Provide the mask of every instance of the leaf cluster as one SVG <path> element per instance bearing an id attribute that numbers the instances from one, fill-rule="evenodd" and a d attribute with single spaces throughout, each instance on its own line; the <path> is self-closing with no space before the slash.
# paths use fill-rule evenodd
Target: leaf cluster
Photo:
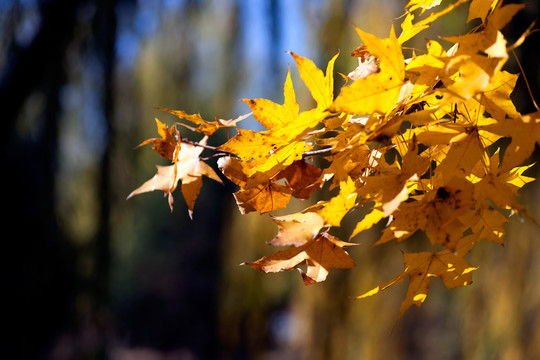
<path id="1" fill-rule="evenodd" d="M 191 115 L 179 110 L 163 109 L 192 124 L 178 123 L 169 128 L 156 119 L 160 137 L 143 142 L 172 163 L 158 169 L 157 174 L 128 196 L 160 189 L 167 197 L 172 211 L 172 194 L 179 183 L 191 217 L 202 183 L 202 175 L 222 183 L 220 178 L 200 155 L 205 148 L 213 150 L 223 175 L 239 187 L 234 196 L 241 213 L 258 212 L 262 214 L 285 208 L 292 198 L 309 199 L 313 192 L 327 189 L 335 194 L 296 213 L 272 217 L 278 228 L 277 235 L 268 244 L 286 249 L 245 264 L 264 272 L 289 271 L 305 264 L 307 271 L 300 270 L 305 285 L 324 281 L 332 268 L 351 268 L 356 265 L 346 250 L 356 236 L 384 219 L 387 224 L 376 244 L 405 241 L 418 231 L 425 233 L 433 248 L 417 253 L 404 253 L 404 271 L 391 280 L 358 297 L 370 296 L 408 278 L 409 286 L 400 310 L 400 316 L 413 304 L 420 306 L 427 297 L 431 278 L 438 276 L 449 289 L 471 284 L 474 268 L 464 257 L 482 239 L 503 244 L 504 224 L 513 213 L 529 219 L 526 210 L 516 200 L 520 188 L 533 179 L 522 174 L 532 165 L 524 165 L 540 139 L 540 112 L 525 115 L 518 112 L 510 98 L 518 76 L 502 70 L 511 52 L 531 33 L 530 28 L 515 44 L 508 44 L 501 30 L 523 6 L 488 0 L 459 0 L 438 11 L 440 0 L 412 0 L 406 5 L 399 37 L 392 26 L 387 38 L 380 38 L 356 28 L 362 44 L 350 54 L 358 59 L 358 67 L 343 77 L 346 83 L 334 97 L 334 65 L 339 53 L 330 59 L 324 72 L 308 59 L 291 52 L 301 78 L 314 98 L 314 107 L 300 111 L 289 70 L 284 83 L 284 103 L 279 104 L 267 99 L 243 99 L 252 112 L 236 119 L 207 121 L 197 114 Z M 480 24 L 466 34 L 443 38 L 453 45 L 447 49 L 438 40 L 426 39 L 426 49 L 414 49 L 410 58 L 404 58 L 405 42 L 415 37 L 439 18 L 467 2 L 469 6 L 468 22 L 475 20 Z M 331 228 L 340 226 L 345 215 L 360 207 L 368 208 L 367 215 L 357 223 L 346 243 L 329 234 Z M 206 140 L 221 128 L 234 129 L 237 134 L 218 147 L 208 146 Z M 251 115 L 266 129 L 261 131 L 241 129 L 237 124 Z M 194 143 L 182 137 L 177 129 L 177 124 L 203 135 L 202 140 Z"/>

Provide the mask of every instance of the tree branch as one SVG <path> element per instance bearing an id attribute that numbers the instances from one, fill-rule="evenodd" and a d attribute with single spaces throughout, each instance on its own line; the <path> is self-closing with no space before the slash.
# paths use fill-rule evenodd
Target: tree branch
<path id="1" fill-rule="evenodd" d="M 327 148 L 316 150 L 305 152 L 302 154 L 302 158 L 304 158 L 314 156 L 322 156 L 331 155 L 334 150 L 333 146 L 329 148 Z"/>
<path id="2" fill-rule="evenodd" d="M 180 140 L 182 143 L 186 143 L 195 146 L 201 147 L 215 152 L 215 154 L 203 159 L 206 160 L 215 157 L 229 156 L 238 157 L 237 155 L 210 145 L 202 144 L 184 137 L 181 137 Z M 329 148 L 327 148 L 316 150 L 310 151 L 302 153 L 302 158 L 305 158 L 313 156 L 323 156 L 330 155 L 334 150 L 333 146 Z"/>

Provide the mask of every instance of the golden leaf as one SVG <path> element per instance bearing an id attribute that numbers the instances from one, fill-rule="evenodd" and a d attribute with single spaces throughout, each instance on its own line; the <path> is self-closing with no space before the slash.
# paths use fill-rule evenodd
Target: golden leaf
<path id="1" fill-rule="evenodd" d="M 261 185 L 257 187 L 245 189 L 242 189 L 234 193 L 235 198 L 241 213 L 244 214 L 255 211 L 258 211 L 262 214 L 286 207 L 290 200 L 293 191 L 288 187 L 270 182 L 265 185 Z"/>
<path id="2" fill-rule="evenodd" d="M 248 265 L 257 270 L 267 273 L 272 273 L 291 270 L 303 263 L 307 264 L 307 269 L 306 273 L 301 272 L 305 285 L 309 285 L 317 282 L 325 281 L 329 271 L 333 268 L 351 268 L 355 266 L 354 262 L 343 248 L 345 246 L 355 245 L 355 244 L 343 242 L 328 234 L 324 233 L 314 239 L 299 247 L 291 246 L 290 248 L 262 258 L 254 262 L 247 262 L 242 264 Z"/>
<path id="3" fill-rule="evenodd" d="M 277 246 L 288 246 L 290 245 L 299 246 L 303 245 L 309 241 L 313 240 L 323 226 L 324 222 L 321 216 L 314 212 L 306 212 L 276 217 L 272 217 L 273 221 L 278 225 L 278 233 L 269 243 L 270 245 Z"/>
<path id="4" fill-rule="evenodd" d="M 176 188 L 178 181 L 182 182 L 181 190 L 187 205 L 190 217 L 192 218 L 195 201 L 200 191 L 202 184 L 202 175 L 206 176 L 220 183 L 223 183 L 219 177 L 211 167 L 199 158 L 199 157 L 204 148 L 184 143 L 178 153 L 173 165 L 167 166 L 157 166 L 158 170 L 156 175 L 131 193 L 128 197 L 128 199 L 135 195 L 156 190 L 160 190 L 164 192 L 165 196 L 168 196 L 170 209 L 173 210 L 173 200 L 172 193 Z M 199 142 L 206 145 L 206 137 Z"/>
<path id="5" fill-rule="evenodd" d="M 472 272 L 478 268 L 473 267 L 460 255 L 448 250 L 444 250 L 436 253 L 427 252 L 413 253 L 403 253 L 405 270 L 388 282 L 377 287 L 356 298 L 359 299 L 374 295 L 380 291 L 384 290 L 390 286 L 402 282 L 408 275 L 409 283 L 407 293 L 404 300 L 401 304 L 399 318 L 411 305 L 421 306 L 425 300 L 430 287 L 430 277 L 439 277 L 448 289 L 469 285 L 472 281 Z"/>
<path id="6" fill-rule="evenodd" d="M 158 133 L 163 138 L 155 138 L 146 140 L 139 144 L 138 147 L 149 144 L 153 144 L 152 150 L 156 151 L 162 157 L 169 160 L 174 160 L 175 152 L 179 151 L 181 145 L 175 136 L 176 134 L 176 129 L 174 125 L 169 129 L 166 124 L 161 123 L 157 118 L 155 119 L 158 129 Z"/>
<path id="7" fill-rule="evenodd" d="M 318 181 L 322 173 L 322 170 L 315 166 L 305 162 L 304 160 L 297 160 L 280 172 L 277 176 L 277 178 L 284 178 L 287 180 L 287 184 L 293 191 L 293 196 L 300 199 L 308 199 L 312 192 L 321 188 L 323 183 Z"/>
<path id="8" fill-rule="evenodd" d="M 334 87 L 333 70 L 335 61 L 339 53 L 334 56 L 329 62 L 327 66 L 326 75 L 319 69 L 316 66 L 311 60 L 300 56 L 292 52 L 288 52 L 293 56 L 298 68 L 302 79 L 310 91 L 313 98 L 317 102 L 317 107 L 321 110 L 325 110 L 332 104 L 333 100 Z"/>
<path id="9" fill-rule="evenodd" d="M 357 28 L 356 30 L 364 42 L 368 51 L 380 60 L 380 65 L 381 71 L 366 77 L 356 80 L 353 84 L 343 87 L 339 95 L 331 106 L 330 111 L 361 115 L 376 112 L 383 114 L 388 113 L 395 105 L 399 95 L 401 87 L 404 83 L 404 60 L 400 45 L 398 42 L 392 26 L 389 38 L 383 39 L 378 38 Z"/>
<path id="10" fill-rule="evenodd" d="M 345 181 L 340 182 L 340 190 L 339 194 L 331 199 L 327 202 L 323 202 L 323 208 L 317 212 L 324 220 L 326 225 L 339 226 L 343 217 L 355 206 L 356 196 L 357 198 L 356 188 L 351 178 L 350 177 Z"/>

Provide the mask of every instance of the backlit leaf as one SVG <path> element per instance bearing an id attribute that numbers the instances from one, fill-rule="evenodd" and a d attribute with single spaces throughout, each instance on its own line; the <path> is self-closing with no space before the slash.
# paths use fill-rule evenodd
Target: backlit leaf
<path id="1" fill-rule="evenodd" d="M 355 244 L 343 242 L 332 236 L 324 233 L 312 240 L 299 247 L 293 246 L 285 250 L 276 253 L 270 256 L 266 256 L 254 262 L 249 262 L 243 263 L 255 269 L 266 273 L 271 272 L 289 271 L 295 268 L 300 264 L 305 263 L 307 267 L 307 271 L 301 273 L 304 280 L 304 284 L 308 285 L 326 280 L 327 275 L 331 269 L 336 268 L 342 269 L 347 268 L 351 268 L 355 266 L 354 262 L 343 248 L 345 246 L 355 245 Z"/>

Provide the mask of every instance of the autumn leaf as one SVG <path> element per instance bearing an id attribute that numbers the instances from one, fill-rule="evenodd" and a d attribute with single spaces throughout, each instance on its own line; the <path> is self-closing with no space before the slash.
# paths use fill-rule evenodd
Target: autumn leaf
<path id="1" fill-rule="evenodd" d="M 209 136 L 219 129 L 224 128 L 234 127 L 239 122 L 251 115 L 251 113 L 240 116 L 234 119 L 225 120 L 216 118 L 216 120 L 212 122 L 205 121 L 199 114 L 189 114 L 181 110 L 173 110 L 165 108 L 157 108 L 170 113 L 178 117 L 189 121 L 199 126 L 193 128 L 186 126 L 187 127 L 194 131 L 202 133 L 205 135 Z"/>
<path id="2" fill-rule="evenodd" d="M 339 226 L 343 218 L 355 205 L 357 194 L 355 185 L 352 179 L 350 177 L 345 181 L 340 182 L 340 190 L 339 194 L 328 201 L 319 203 L 319 205 L 323 204 L 321 209 L 317 213 L 323 218 L 325 223 L 334 226 Z"/>
<path id="3" fill-rule="evenodd" d="M 149 180 L 128 195 L 127 199 L 139 194 L 152 191 L 159 190 L 163 191 L 165 197 L 167 197 L 170 209 L 173 210 L 174 202 L 172 194 L 177 185 L 179 178 L 175 173 L 175 165 L 164 166 L 156 165 L 157 169 L 157 173 Z"/>
<path id="4" fill-rule="evenodd" d="M 500 30 L 504 28 L 518 12 L 527 7 L 527 4 L 522 4 L 514 3 L 504 4 L 503 6 L 499 6 L 503 1 L 497 0 L 492 5 L 492 12 L 489 16 L 488 26 L 489 26 L 495 29 Z"/>
<path id="5" fill-rule="evenodd" d="M 419 8 L 421 9 L 421 14 L 425 12 L 425 11 L 437 6 L 441 4 L 441 0 L 410 0 L 405 7 L 409 12 L 411 12 Z"/>
<path id="6" fill-rule="evenodd" d="M 299 247 L 294 246 L 269 256 L 266 256 L 254 262 L 247 262 L 242 265 L 248 265 L 257 270 L 267 273 L 273 273 L 283 271 L 288 271 L 298 267 L 301 264 L 306 264 L 307 268 L 307 272 L 301 272 L 305 285 L 309 285 L 318 282 L 325 281 L 330 270 L 334 268 L 342 269 L 355 267 L 355 263 L 344 248 L 354 244 L 341 241 L 329 234 L 323 233 L 312 240 Z"/>
<path id="7" fill-rule="evenodd" d="M 494 74 L 491 78 L 489 83 L 486 87 L 483 92 L 479 94 L 479 102 L 485 106 L 486 111 L 490 113 L 493 118 L 500 119 L 504 119 L 508 115 L 511 119 L 520 116 L 513 103 L 511 100 L 510 96 L 515 86 L 518 76 L 505 71 L 501 71 Z"/>
<path id="8" fill-rule="evenodd" d="M 505 233 L 504 224 L 509 220 L 498 211 L 484 202 L 480 202 L 480 206 L 475 212 L 473 216 L 468 216 L 467 219 L 463 219 L 463 222 L 469 224 L 473 233 L 478 235 L 479 238 L 483 238 L 489 241 L 495 242 L 503 246 L 503 237 Z"/>
<path id="9" fill-rule="evenodd" d="M 467 133 L 463 133 L 455 137 L 451 141 L 451 145 L 448 150 L 446 156 L 437 167 L 438 173 L 442 175 L 443 178 L 449 181 L 455 176 L 466 177 L 471 171 L 478 161 L 478 159 L 482 159 L 484 152 L 484 147 L 478 135 L 478 130 L 473 128 Z"/>
<path id="10" fill-rule="evenodd" d="M 474 194 L 475 186 L 467 180 L 455 177 L 446 185 L 431 191 L 420 200 L 401 204 L 393 214 L 394 219 L 383 232 L 383 236 L 375 244 L 381 244 L 393 240 L 402 241 L 419 230 L 424 230 L 433 245 L 439 244 L 448 249 L 454 250 L 458 241 L 470 226 L 462 221 L 464 217 L 474 211 Z"/>
<path id="11" fill-rule="evenodd" d="M 309 241 L 313 240 L 323 226 L 324 222 L 321 216 L 314 212 L 306 212 L 302 213 L 299 213 L 271 218 L 278 225 L 278 233 L 269 243 L 270 245 L 277 246 L 287 246 L 292 245 L 297 246 L 301 246 Z"/>
<path id="12" fill-rule="evenodd" d="M 404 82 L 404 58 L 399 44 L 392 27 L 389 38 L 381 39 L 374 36 L 359 29 L 356 30 L 364 42 L 368 51 L 380 60 L 380 71 L 364 78 L 360 78 L 350 85 L 342 88 L 341 92 L 330 107 L 330 111 L 340 112 L 344 112 L 361 115 L 376 112 L 383 114 L 388 113 L 394 106 L 399 95 L 400 89 Z"/>
<path id="13" fill-rule="evenodd" d="M 266 99 L 242 99 L 251 109 L 255 119 L 261 123 L 268 131 L 268 136 L 281 139 L 283 142 L 294 141 L 299 141 L 306 133 L 327 117 L 327 108 L 331 103 L 333 99 L 333 67 L 337 55 L 328 63 L 326 75 L 323 76 L 322 71 L 317 68 L 311 61 L 298 55 L 291 53 L 297 63 L 301 76 L 317 103 L 317 107 L 300 113 L 289 69 L 284 86 L 284 101 L 283 105 L 277 104 L 270 100 Z"/>
<path id="14" fill-rule="evenodd" d="M 419 26 L 415 24 L 413 24 L 414 14 L 409 11 L 406 16 L 401 25 L 402 31 L 398 38 L 398 43 L 402 44 L 415 36 L 421 31 L 430 27 L 430 24 L 424 24 Z"/>
<path id="15" fill-rule="evenodd" d="M 251 109 L 255 119 L 261 123 L 266 129 L 271 130 L 287 125 L 298 116 L 299 106 L 296 99 L 289 69 L 284 86 L 284 104 L 280 105 L 266 99 L 242 99 Z"/>
<path id="16" fill-rule="evenodd" d="M 155 120 L 158 128 L 158 134 L 163 138 L 154 138 L 143 141 L 138 147 L 149 144 L 152 144 L 152 150 L 156 151 L 162 157 L 169 160 L 173 160 L 175 153 L 180 149 L 181 143 L 177 139 L 176 135 L 177 135 L 175 126 L 173 125 L 170 129 L 166 125 L 161 122 L 156 118 Z"/>
<path id="17" fill-rule="evenodd" d="M 250 168 L 250 174 L 257 172 L 268 172 L 274 170 L 279 170 L 287 167 L 303 159 L 304 153 L 310 151 L 311 149 L 310 145 L 302 141 L 291 141 L 282 145 L 276 145 L 276 148 L 271 150 L 264 163 L 254 166 Z"/>
<path id="18" fill-rule="evenodd" d="M 472 272 L 478 268 L 472 266 L 461 256 L 449 250 L 444 250 L 436 253 L 427 252 L 413 253 L 403 253 L 405 270 L 388 282 L 377 287 L 356 298 L 361 299 L 375 294 L 386 289 L 390 286 L 402 282 L 408 275 L 409 283 L 407 293 L 404 300 L 401 304 L 399 318 L 411 305 L 421 306 L 425 300 L 430 287 L 431 277 L 436 277 L 440 278 L 448 289 L 460 287 L 468 285 L 472 283 Z"/>
<path id="19" fill-rule="evenodd" d="M 292 195 L 292 191 L 289 187 L 270 182 L 265 185 L 261 185 L 257 187 L 245 189 L 242 189 L 234 193 L 235 198 L 241 213 L 244 214 L 255 211 L 259 211 L 261 214 L 284 208 L 289 202 Z"/>
<path id="20" fill-rule="evenodd" d="M 335 55 L 329 62 L 327 66 L 326 75 L 319 69 L 316 66 L 311 60 L 300 56 L 292 52 L 289 52 L 293 57 L 299 70 L 302 79 L 308 88 L 317 105 L 320 110 L 325 110 L 332 104 L 334 96 L 334 85 L 333 72 L 334 64 L 338 54 Z"/>
<path id="21" fill-rule="evenodd" d="M 459 0 L 449 5 L 440 11 L 431 13 L 430 15 L 416 23 L 415 26 L 421 26 L 430 24 L 441 17 L 453 11 L 458 7 L 470 1 L 471 0 Z M 441 2 L 438 0 L 414 0 L 410 3 L 427 4 L 436 4 Z"/>
<path id="22" fill-rule="evenodd" d="M 256 188 L 265 185 L 270 182 L 278 179 L 277 175 L 280 171 L 256 172 L 251 175 L 250 161 L 246 161 L 230 156 L 222 157 L 218 160 L 218 166 L 222 173 L 230 180 L 242 189 Z"/>
<path id="23" fill-rule="evenodd" d="M 372 211 L 365 215 L 365 217 L 359 222 L 358 222 L 349 238 L 350 239 L 362 232 L 369 229 L 374 225 L 385 217 L 385 211 L 375 208 Z"/>
<path id="24" fill-rule="evenodd" d="M 329 157 L 331 162 L 329 167 L 325 168 L 322 173 L 322 178 L 332 178 L 332 185 L 330 186 L 330 190 L 334 189 L 337 186 L 343 181 L 347 181 L 348 178 L 357 178 L 363 175 L 372 167 L 377 163 L 376 157 L 378 153 L 366 147 L 359 146 L 352 149 L 344 149 L 336 154 Z M 340 147 L 337 144 L 333 147 Z"/>
<path id="25" fill-rule="evenodd" d="M 507 171 L 517 166 L 521 165 L 529 158 L 533 151 L 536 144 L 540 143 L 540 112 L 533 113 L 517 117 L 514 119 L 500 119 L 497 123 L 484 126 L 485 130 L 505 137 L 509 137 L 513 140 L 506 149 L 500 171 Z"/>
<path id="26" fill-rule="evenodd" d="M 350 79 L 355 80 L 361 79 L 373 74 L 380 72 L 380 68 L 378 64 L 379 59 L 374 56 L 367 50 L 365 45 L 362 45 L 350 53 L 352 54 L 350 55 L 358 58 L 358 66 L 351 72 L 347 75 Z"/>
<path id="27" fill-rule="evenodd" d="M 258 132 L 251 130 L 237 129 L 239 133 L 218 148 L 224 150 L 241 158 L 246 161 L 251 161 L 257 165 L 266 162 L 267 157 L 271 155 L 271 152 L 275 151 L 279 148 L 290 144 L 288 142 L 264 132 Z"/>
<path id="28" fill-rule="evenodd" d="M 323 183 L 318 181 L 322 173 L 321 169 L 302 160 L 297 160 L 288 166 L 277 175 L 277 178 L 285 178 L 289 187 L 293 190 L 293 196 L 300 199 L 308 199 L 312 192 L 321 188 Z"/>
<path id="29" fill-rule="evenodd" d="M 360 196 L 374 200 L 379 207 L 383 210 L 385 216 L 391 215 L 401 204 L 409 198 L 409 193 L 414 190 L 419 179 L 428 168 L 429 162 L 426 158 L 418 156 L 418 146 L 415 136 L 413 138 L 407 152 L 403 158 L 403 162 L 401 171 L 394 174 L 385 174 L 363 177 L 365 184 L 360 188 L 358 192 Z"/>
<path id="30" fill-rule="evenodd" d="M 497 5 L 499 1 L 497 0 L 488 0 L 490 1 L 482 0 L 472 0 L 469 8 L 469 12 L 468 17 L 466 21 L 468 23 L 474 19 L 479 18 L 484 21 L 488 13 L 494 9 Z"/>
<path id="31" fill-rule="evenodd" d="M 173 165 L 165 166 L 157 166 L 158 170 L 155 176 L 131 193 L 128 197 L 128 199 L 135 195 L 156 190 L 161 190 L 168 198 L 170 209 L 173 210 L 173 200 L 172 193 L 176 188 L 179 180 L 181 182 L 181 190 L 187 205 L 189 214 L 192 219 L 195 202 L 198 196 L 203 183 L 202 176 L 206 176 L 222 184 L 222 181 L 212 168 L 199 158 L 204 148 L 184 143 L 181 148 Z M 206 137 L 199 142 L 206 145 Z"/>

